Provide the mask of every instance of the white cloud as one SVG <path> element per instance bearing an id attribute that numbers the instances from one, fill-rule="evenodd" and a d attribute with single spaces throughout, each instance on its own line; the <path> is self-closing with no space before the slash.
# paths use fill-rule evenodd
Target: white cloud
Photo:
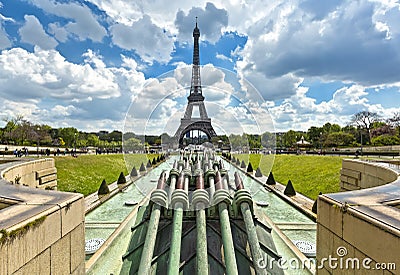
<path id="1" fill-rule="evenodd" d="M 6 21 L 11 22 L 13 22 L 14 24 L 15 20 L 13 18 L 4 16 L 5 15 L 0 14 L 0 21 L 8 22 Z"/>
<path id="2" fill-rule="evenodd" d="M 6 32 L 2 26 L 0 24 L 0 49 L 4 49 L 8 48 L 12 45 L 7 33 Z"/>
<path id="3" fill-rule="evenodd" d="M 49 29 L 48 32 L 54 36 L 58 41 L 62 42 L 66 42 L 68 39 L 68 32 L 65 28 L 60 26 L 60 24 L 56 22 L 57 23 L 51 23 L 48 25 Z"/>
<path id="4" fill-rule="evenodd" d="M 103 128 L 106 121 L 115 121 L 106 128 L 109 129 L 117 128 L 121 130 L 123 126 L 122 122 L 132 97 L 138 92 L 144 83 L 144 75 L 131 68 L 118 68 L 105 66 L 101 56 L 89 50 L 85 55 L 85 64 L 75 64 L 68 61 L 55 50 L 46 51 L 38 48 L 32 53 L 20 48 L 15 48 L 1 52 L 0 57 L 0 83 L 1 87 L 0 96 L 8 107 L 3 110 L 9 114 L 12 110 L 14 115 L 22 113 L 28 120 L 50 124 L 55 127 L 65 125 L 62 123 L 83 127 L 80 129 L 88 129 L 90 123 L 90 129 L 101 129 L 100 124 Z"/>
<path id="5" fill-rule="evenodd" d="M 15 20 L 12 18 L 4 16 L 0 13 L 0 49 L 4 49 L 10 47 L 12 44 L 7 33 L 3 27 L 4 23 L 8 22 L 15 23 Z M 2 8 L 2 5 L 0 1 L 0 8 Z"/>
<path id="6" fill-rule="evenodd" d="M 173 41 L 163 29 L 153 24 L 149 16 L 145 15 L 142 18 L 135 22 L 130 26 L 122 24 L 113 25 L 110 29 L 112 37 L 113 43 L 121 48 L 136 51 L 144 61 L 151 63 L 156 60 L 164 64 L 170 60 L 170 55 L 174 48 Z"/>
<path id="7" fill-rule="evenodd" d="M 19 33 L 21 37 L 21 41 L 32 45 L 37 46 L 45 50 L 54 49 L 58 45 L 57 41 L 46 33 L 38 19 L 33 15 L 24 15 L 25 23 L 19 30 Z"/>
<path id="8" fill-rule="evenodd" d="M 358 85 L 351 85 L 351 86 L 337 89 L 330 100 L 317 103 L 315 99 L 311 98 L 307 95 L 308 89 L 304 87 L 299 87 L 294 95 L 284 100 L 282 104 L 269 107 L 271 113 L 278 131 L 286 131 L 290 129 L 299 130 L 306 130 L 312 126 L 321 126 L 327 122 L 336 123 L 342 126 L 346 126 L 349 122 L 352 115 L 358 112 L 366 110 L 376 112 L 384 117 L 390 117 L 400 109 L 396 108 L 384 108 L 381 104 L 369 102 L 367 98 L 368 94 L 365 87 Z"/>
<path id="9" fill-rule="evenodd" d="M 36 47 L 34 52 L 30 53 L 20 48 L 14 48 L 7 51 L 3 51 L 0 58 L 3 68 L 0 72 L 1 80 L 5 82 L 3 93 L 6 93 L 7 89 L 12 89 L 16 83 L 26 83 L 35 88 L 24 90 L 23 93 L 29 98 L 30 94 L 40 93 L 44 96 L 51 96 L 56 98 L 67 99 L 71 100 L 75 98 L 80 98 L 89 96 L 94 96 L 100 98 L 118 97 L 120 92 L 118 88 L 118 84 L 114 82 L 114 74 L 108 69 L 103 67 L 95 68 L 89 65 L 90 59 L 86 64 L 80 65 L 69 62 L 55 50 L 46 51 Z"/>
<path id="10" fill-rule="evenodd" d="M 190 86 L 191 66 L 181 63 L 173 64 L 182 70 L 174 72 L 178 82 L 166 78 L 143 88 L 144 76 L 137 71 L 143 68 L 139 61 L 131 58 L 125 50 L 134 51 L 147 63 L 159 62 L 163 65 L 171 61 L 171 54 L 175 51 L 174 44 L 179 45 L 191 45 L 195 16 L 199 16 L 200 38 L 215 44 L 226 31 L 232 31 L 247 38 L 246 47 L 234 51 L 237 73 L 251 82 L 241 81 L 242 87 L 228 83 L 224 74 L 209 64 L 201 74 L 205 99 L 225 107 L 233 108 L 227 95 L 232 94 L 245 103 L 261 102 L 251 83 L 268 102 L 261 103 L 270 107 L 280 129 L 306 129 L 309 125 L 329 121 L 343 123 L 351 114 L 362 109 L 376 110 L 386 114 L 389 109 L 368 100 L 371 87 L 387 88 L 400 82 L 398 71 L 400 64 L 400 11 L 398 1 L 386 0 L 332 1 L 322 4 L 317 0 L 296 0 L 212 1 L 173 1 L 165 5 L 165 1 L 88 0 L 102 11 L 99 16 L 84 3 L 62 3 L 51 0 L 30 0 L 52 16 L 52 20 L 62 16 L 62 20 L 50 22 L 45 31 L 34 16 L 29 19 L 33 29 L 42 31 L 45 39 L 28 42 L 50 49 L 56 46 L 47 43 L 51 33 L 59 42 L 67 42 L 67 37 L 74 37 L 80 40 L 90 39 L 99 43 L 109 33 L 113 43 L 123 49 L 122 64 L 119 68 L 113 67 L 96 51 L 86 51 L 83 64 L 69 62 L 55 51 L 43 51 L 36 49 L 32 54 L 17 48 L 1 54 L 0 84 L 7 90 L 0 91 L 6 100 L 36 105 L 50 113 L 54 107 L 61 115 L 64 111 L 70 121 L 80 122 L 78 117 L 82 117 L 81 125 L 90 119 L 106 124 L 112 121 L 118 121 L 122 111 L 110 110 L 108 104 L 126 106 L 131 98 L 138 99 L 144 90 L 152 94 L 136 109 L 143 115 L 153 99 L 161 99 L 172 91 L 177 91 L 153 114 L 160 119 L 153 128 L 164 127 L 174 118 L 179 120 L 184 111 L 188 89 L 180 88 Z M 299 84 L 311 78 L 324 82 L 341 82 L 345 86 L 324 96 L 324 100 L 311 98 L 308 89 Z M 3 26 L 0 30 L 0 47 L 7 48 L 12 44 Z M 213 56 L 223 60 L 229 60 L 227 56 L 213 52 Z M 210 106 L 209 113 L 216 116 L 219 112 Z M 55 101 L 50 104 L 43 105 L 45 97 Z M 211 84 L 219 88 L 214 91 L 206 86 Z M 226 42 L 216 44 L 217 50 Z M 101 24 L 112 27 L 107 31 Z M 35 40 L 25 33 L 23 37 Z"/>
<path id="11" fill-rule="evenodd" d="M 97 19 L 86 5 L 72 2 L 73 3 L 58 3 L 54 1 L 50 0 L 31 0 L 35 5 L 47 12 L 71 20 L 64 25 L 65 30 L 74 35 L 80 40 L 90 39 L 99 43 L 107 33 L 105 29 L 97 20 Z"/>
<path id="12" fill-rule="evenodd" d="M 228 61 L 232 62 L 232 58 L 230 58 L 225 55 L 217 53 L 216 56 L 217 59 Z"/>
<path id="13" fill-rule="evenodd" d="M 186 41 L 192 40 L 192 36 L 194 25 L 195 17 L 198 17 L 199 26 L 201 27 L 201 38 L 206 40 L 211 43 L 215 43 L 220 37 L 222 33 L 223 28 L 228 25 L 228 14 L 226 10 L 222 8 L 220 9 L 216 7 L 213 3 L 207 2 L 204 9 L 203 8 L 193 7 L 187 14 L 183 11 L 179 10 L 176 15 L 175 24 L 179 32 L 179 37 Z"/>
<path id="14" fill-rule="evenodd" d="M 332 12 L 326 12 L 321 20 L 317 20 L 304 10 L 292 8 L 284 9 L 280 7 L 276 13 L 279 17 L 274 16 L 270 17 L 266 14 L 264 21 L 259 21 L 248 30 L 249 40 L 243 51 L 243 61 L 249 69 L 249 75 L 254 72 L 269 78 L 282 76 L 291 73 L 299 77 L 306 77 L 319 76 L 324 79 L 329 80 L 350 81 L 359 83 L 363 85 L 373 85 L 398 81 L 398 75 L 393 73 L 400 64 L 399 40 L 399 36 L 389 27 L 389 23 L 385 23 L 390 32 L 389 33 L 381 27 L 378 31 L 374 19 L 374 14 L 379 7 L 379 3 L 372 3 L 365 1 L 352 1 L 333 6 Z M 389 34 L 391 39 L 387 40 Z M 381 22 L 386 21 L 380 18 Z"/>

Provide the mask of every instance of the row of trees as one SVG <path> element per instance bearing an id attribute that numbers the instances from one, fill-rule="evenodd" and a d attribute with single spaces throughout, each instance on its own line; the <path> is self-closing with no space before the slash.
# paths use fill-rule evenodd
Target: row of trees
<path id="1" fill-rule="evenodd" d="M 326 123 L 321 127 L 311 127 L 305 132 L 298 132 L 291 130 L 285 133 L 278 133 L 276 137 L 277 147 L 290 147 L 303 136 L 316 148 L 329 147 L 347 147 L 365 145 L 379 146 L 396 145 L 400 144 L 400 113 L 395 113 L 392 118 L 385 119 L 381 117 L 375 112 L 362 111 L 353 115 L 348 126 L 342 127 L 337 124 Z"/>
<path id="2" fill-rule="evenodd" d="M 28 146 L 41 146 L 74 147 L 78 147 L 78 148 L 91 146 L 108 148 L 121 146 L 122 142 L 122 132 L 114 131 L 110 133 L 102 131 L 95 133 L 88 133 L 80 131 L 74 127 L 56 128 L 43 124 L 34 124 L 25 119 L 21 116 L 16 116 L 18 117 L 4 119 L 6 126 L 0 129 L 0 140 L 1 144 Z"/>
<path id="3" fill-rule="evenodd" d="M 302 136 L 315 148 L 369 145 L 379 146 L 400 144 L 400 113 L 396 113 L 392 118 L 384 119 L 376 113 L 364 111 L 352 115 L 349 125 L 342 127 L 337 124 L 326 123 L 321 127 L 312 126 L 306 131 L 297 131 L 291 130 L 280 133 L 265 133 L 261 135 L 244 134 L 240 135 L 232 134 L 228 136 L 224 135 L 212 138 L 212 143 L 216 146 L 223 146 L 230 145 L 233 150 L 243 148 L 254 149 L 271 148 L 292 148 Z M 44 146 L 75 147 L 79 148 L 86 147 L 118 148 L 122 147 L 122 132 L 118 131 L 90 133 L 79 131 L 74 127 L 54 128 L 48 125 L 33 124 L 21 116 L 9 119 L 4 119 L 6 124 L 4 128 L 0 128 L 0 143 L 7 144 L 30 146 L 40 145 Z M 165 133 L 159 136 L 141 136 L 134 133 L 124 133 L 124 144 L 127 150 L 142 150 L 144 146 L 158 146 L 171 143 L 174 139 Z"/>

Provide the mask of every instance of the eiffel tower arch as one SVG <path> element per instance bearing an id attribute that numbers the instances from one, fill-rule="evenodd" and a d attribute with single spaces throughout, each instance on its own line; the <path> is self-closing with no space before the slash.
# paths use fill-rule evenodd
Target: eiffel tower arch
<path id="1" fill-rule="evenodd" d="M 204 103 L 204 97 L 202 93 L 200 74 L 199 40 L 200 35 L 200 31 L 197 25 L 197 16 L 196 19 L 196 25 L 193 31 L 194 43 L 193 56 L 192 73 L 190 93 L 187 98 L 188 102 L 184 116 L 181 120 L 181 123 L 174 136 L 178 142 L 180 148 L 185 147 L 183 142 L 186 134 L 196 130 L 205 133 L 210 142 L 211 138 L 217 136 L 213 127 L 211 123 L 211 118 L 208 117 L 206 109 Z M 193 109 L 198 108 L 200 117 L 193 117 Z"/>

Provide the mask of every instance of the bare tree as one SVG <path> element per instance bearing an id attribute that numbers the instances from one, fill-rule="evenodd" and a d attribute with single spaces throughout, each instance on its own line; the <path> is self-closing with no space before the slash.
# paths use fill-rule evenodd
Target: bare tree
<path id="1" fill-rule="evenodd" d="M 368 111 L 362 111 L 353 115 L 351 119 L 351 124 L 356 126 L 367 131 L 369 139 L 369 142 L 371 139 L 371 127 L 374 122 L 382 121 L 381 120 L 381 118 L 377 113 Z"/>
<path id="2" fill-rule="evenodd" d="M 399 114 L 398 112 L 394 114 L 393 117 L 388 119 L 387 122 L 388 124 L 396 130 L 398 135 L 400 135 L 400 112 Z"/>

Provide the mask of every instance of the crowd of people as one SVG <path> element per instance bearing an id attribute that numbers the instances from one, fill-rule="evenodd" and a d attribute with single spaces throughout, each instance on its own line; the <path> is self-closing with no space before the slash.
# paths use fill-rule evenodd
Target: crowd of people
<path id="1" fill-rule="evenodd" d="M 58 156 L 65 156 L 70 155 L 76 158 L 80 154 L 86 154 L 95 153 L 96 155 L 121 153 L 121 148 L 80 148 L 79 150 L 72 148 L 73 149 L 65 148 L 36 148 L 30 147 L 14 148 L 9 151 L 9 149 L 6 145 L 2 151 L 0 148 L 0 154 L 4 155 L 13 155 L 20 158 L 30 156 L 28 155 L 35 156 L 51 156 L 49 155 Z"/>
<path id="2" fill-rule="evenodd" d="M 68 155 L 77 156 L 76 151 L 75 149 L 70 150 L 67 148 L 63 150 L 59 148 L 55 149 L 54 148 L 52 152 L 49 148 L 39 150 L 39 147 L 33 154 L 33 151 L 29 152 L 28 148 L 24 147 L 23 148 L 17 149 L 14 150 L 13 153 L 15 157 L 21 157 L 25 156 L 25 157 L 29 156 L 29 154 L 45 156 L 49 156 L 52 154 L 55 156 L 63 156 Z M 8 152 L 8 148 L 6 146 L 4 152 Z"/>

